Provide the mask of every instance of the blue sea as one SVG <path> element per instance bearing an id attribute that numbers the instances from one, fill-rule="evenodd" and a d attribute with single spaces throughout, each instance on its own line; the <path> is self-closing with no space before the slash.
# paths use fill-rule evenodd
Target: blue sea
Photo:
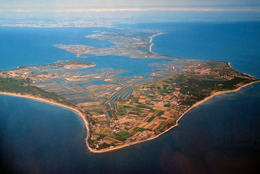
<path id="1" fill-rule="evenodd" d="M 111 42 L 94 39 L 84 37 L 90 34 L 94 34 L 96 30 L 102 31 L 108 29 L 96 28 L 54 28 L 50 29 L 42 28 L 23 28 L 1 27 L 0 30 L 0 66 L 0 70 L 7 70 L 14 69 L 20 66 L 50 64 L 62 60 L 78 60 L 95 62 L 96 66 L 90 69 L 92 71 L 107 68 L 112 68 L 115 70 L 127 70 L 128 72 L 124 73 L 123 76 L 145 75 L 151 72 L 152 70 L 150 63 L 161 63 L 165 62 L 164 59 L 133 59 L 129 57 L 117 56 L 102 56 L 98 57 L 93 55 L 81 55 L 86 58 L 79 58 L 74 54 L 53 46 L 57 44 L 72 45 L 86 45 L 99 48 L 110 47 L 114 45 Z"/>
<path id="2" fill-rule="evenodd" d="M 0 160 L 4 170 L 13 173 L 49 174 L 54 173 L 163 173 L 200 173 L 204 174 L 233 173 L 260 173 L 259 163 L 260 155 L 260 82 L 246 87 L 237 92 L 221 94 L 194 108 L 181 119 L 178 126 L 154 140 L 106 153 L 96 154 L 89 152 L 84 143 L 87 132 L 81 119 L 76 113 L 64 108 L 29 99 L 0 95 Z M 158 23 L 123 25 L 118 27 L 151 29 L 160 31 L 164 34 L 154 37 L 153 51 L 157 53 L 182 57 L 231 62 L 232 67 L 237 70 L 251 75 L 260 78 L 260 30 L 260 22 L 201 23 L 196 22 L 188 23 Z M 139 66 L 144 68 L 143 72 L 130 69 L 128 76 L 152 71 L 146 64 L 153 60 L 132 59 L 128 57 L 113 56 L 91 57 L 84 59 L 78 58 L 73 54 L 54 47 L 55 44 L 68 44 L 72 45 L 85 44 L 96 47 L 109 47 L 114 45 L 108 42 L 84 38 L 84 36 L 92 33 L 96 30 L 106 30 L 102 28 L 22 28 L 0 27 L 0 70 L 14 69 L 19 66 L 28 65 L 48 64 L 61 60 L 81 60 L 92 61 L 102 68 L 112 66 L 116 69 L 127 69 L 127 65 L 141 62 Z M 111 64 L 115 61 L 120 61 L 120 64 Z"/>

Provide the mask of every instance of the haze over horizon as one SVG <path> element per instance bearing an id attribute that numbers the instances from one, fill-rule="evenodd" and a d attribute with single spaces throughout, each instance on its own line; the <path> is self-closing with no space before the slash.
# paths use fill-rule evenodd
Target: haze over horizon
<path id="1" fill-rule="evenodd" d="M 17 19 L 44 18 L 48 19 L 59 18 L 67 19 L 74 18 L 91 18 L 98 19 L 96 18 L 115 19 L 129 19 L 145 21 L 156 21 L 160 20 L 175 21 L 216 21 L 221 20 L 219 21 L 256 20 L 260 20 L 260 1 L 256 0 L 220 0 L 216 1 L 212 0 L 164 0 L 160 1 L 152 0 L 145 0 L 141 1 L 135 0 L 130 1 L 124 0 L 120 1 L 116 0 L 99 0 L 95 1 L 71 0 L 48 0 L 44 1 L 36 0 L 25 0 L 21 1 L 13 0 L 5 1 L 7 0 L 0 0 L 1 4 L 0 11 L 0 20 L 7 19 Z"/>

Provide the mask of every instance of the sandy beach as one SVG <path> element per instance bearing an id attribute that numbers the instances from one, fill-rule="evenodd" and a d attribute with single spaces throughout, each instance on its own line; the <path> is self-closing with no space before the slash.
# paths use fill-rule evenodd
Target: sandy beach
<path id="1" fill-rule="evenodd" d="M 78 114 L 83 120 L 86 128 L 87 130 L 87 136 L 85 139 L 87 148 L 91 151 L 90 152 L 96 153 L 100 153 L 107 152 L 119 149 L 136 144 L 148 141 L 157 138 L 163 134 L 167 132 L 173 128 L 179 125 L 178 123 L 181 118 L 188 112 L 195 107 L 214 97 L 215 96 L 226 93 L 234 92 L 238 91 L 242 88 L 250 85 L 256 83 L 260 82 L 260 79 L 259 81 L 255 81 L 244 85 L 236 89 L 227 91 L 221 91 L 213 93 L 211 96 L 207 97 L 203 100 L 196 103 L 192 106 L 186 111 L 176 120 L 176 124 L 171 127 L 162 133 L 148 139 L 142 140 L 143 141 L 138 141 L 123 145 L 117 146 L 113 148 L 98 150 L 93 150 L 93 149 L 89 147 L 89 145 L 87 141 L 89 137 L 89 124 L 84 114 L 77 109 L 69 106 L 58 103 L 45 99 L 28 95 L 24 95 L 12 93 L 4 92 L 0 92 L 0 94 L 4 95 L 8 95 L 12 96 L 19 97 L 27 98 L 44 102 L 54 105 L 60 106 L 71 110 Z"/>
<path id="2" fill-rule="evenodd" d="M 23 95 L 14 93 L 4 92 L 0 92 L 0 95 L 8 95 L 17 97 L 21 97 L 35 100 L 44 102 L 54 105 L 66 108 L 73 111 L 74 112 L 78 114 L 76 115 L 79 115 L 83 120 L 83 121 L 88 133 L 87 133 L 86 144 L 89 150 L 93 152 L 96 152 L 92 150 L 89 146 L 87 142 L 87 141 L 89 134 L 89 125 L 84 114 L 77 109 L 66 105 L 51 101 L 52 100 L 49 100 L 37 97 L 29 95 Z"/>
<path id="3" fill-rule="evenodd" d="M 214 97 L 215 96 L 222 94 L 233 92 L 237 92 L 238 91 L 242 88 L 253 84 L 256 83 L 260 82 L 260 79 L 259 81 L 255 81 L 244 85 L 238 88 L 233 90 L 223 91 L 216 92 L 211 95 L 210 96 L 205 98 L 205 99 L 198 102 L 193 105 L 186 111 L 176 120 L 176 124 L 171 127 L 162 133 L 148 139 L 142 140 L 143 141 L 138 141 L 123 145 L 117 146 L 113 148 L 109 149 L 105 149 L 97 151 L 98 150 L 91 150 L 91 152 L 98 153 L 108 152 L 110 151 L 120 149 L 129 146 L 144 142 L 152 140 L 157 138 L 163 134 L 167 132 L 173 128 L 179 125 L 178 123 L 179 121 L 184 115 L 195 107 L 201 104 Z"/>
<path id="4" fill-rule="evenodd" d="M 163 34 L 161 32 L 159 33 L 154 35 L 150 37 L 150 42 L 149 40 L 150 46 L 149 47 L 149 51 L 152 52 L 152 46 L 155 44 L 152 43 L 153 39 L 153 37 L 157 36 L 158 35 Z"/>

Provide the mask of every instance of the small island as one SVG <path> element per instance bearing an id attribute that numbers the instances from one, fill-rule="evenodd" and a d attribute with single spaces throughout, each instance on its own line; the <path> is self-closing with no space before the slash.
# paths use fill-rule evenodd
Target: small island
<path id="1" fill-rule="evenodd" d="M 192 59 L 188 59 L 159 55 L 151 51 L 151 44 L 152 37 L 159 33 L 155 31 L 141 31 L 137 30 L 128 32 L 119 30 L 113 33 L 109 31 L 89 36 L 89 37 L 112 41 L 116 46 L 106 49 L 77 46 L 67 46 L 57 45 L 55 46 L 80 55 L 87 53 L 99 55 L 106 55 L 110 54 L 117 55 L 127 55 L 131 57 L 146 58 L 164 58 L 166 63 L 157 63 L 151 64 L 154 68 L 151 74 L 147 77 L 141 76 L 119 76 L 128 70 L 107 68 L 99 69 L 93 62 L 69 60 L 46 65 L 36 65 L 19 67 L 12 70 L 0 71 L 0 88 L 1 94 L 12 94 L 31 98 L 41 100 L 69 108 L 77 112 L 83 119 L 88 132 L 86 140 L 86 144 L 90 151 L 97 153 L 106 152 L 156 138 L 177 125 L 182 116 L 194 107 L 214 96 L 223 93 L 236 91 L 245 86 L 254 83 L 259 82 L 259 80 L 246 74 L 236 71 L 226 62 Z"/>

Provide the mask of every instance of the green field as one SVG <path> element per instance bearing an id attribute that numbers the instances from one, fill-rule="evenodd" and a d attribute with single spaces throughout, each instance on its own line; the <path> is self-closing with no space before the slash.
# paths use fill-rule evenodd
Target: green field
<path id="1" fill-rule="evenodd" d="M 115 134 L 118 136 L 125 136 L 129 134 L 131 134 L 126 131 L 121 131 Z"/>
<path id="2" fill-rule="evenodd" d="M 146 121 L 150 123 L 155 117 L 156 116 L 154 116 L 153 116 Z"/>
<path id="3" fill-rule="evenodd" d="M 137 131 L 141 132 L 145 130 L 145 128 L 144 128 L 137 127 L 133 129 L 136 131 Z"/>
<path id="4" fill-rule="evenodd" d="M 123 108 L 134 108 L 132 106 L 124 105 Z"/>
<path id="5" fill-rule="evenodd" d="M 126 131 L 121 131 L 115 134 L 117 136 L 116 139 L 123 141 L 124 141 L 128 138 L 132 136 L 133 135 Z"/>

